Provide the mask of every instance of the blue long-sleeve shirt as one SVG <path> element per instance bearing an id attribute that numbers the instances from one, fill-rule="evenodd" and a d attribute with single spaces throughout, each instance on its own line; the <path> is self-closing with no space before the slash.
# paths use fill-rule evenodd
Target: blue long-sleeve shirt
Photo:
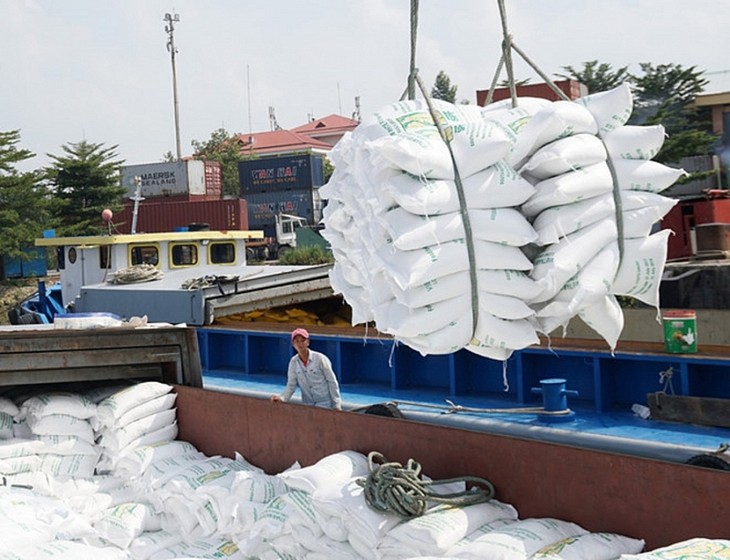
<path id="1" fill-rule="evenodd" d="M 337 409 L 341 409 L 341 398 L 338 383 L 329 358 L 323 354 L 310 349 L 308 362 L 305 366 L 298 354 L 294 355 L 289 362 L 287 374 L 287 384 L 281 396 L 282 401 L 289 401 L 298 386 L 299 386 L 304 404 Z"/>

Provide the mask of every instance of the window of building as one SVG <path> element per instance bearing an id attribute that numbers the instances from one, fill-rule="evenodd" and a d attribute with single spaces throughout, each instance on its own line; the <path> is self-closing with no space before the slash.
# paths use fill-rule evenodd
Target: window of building
<path id="1" fill-rule="evenodd" d="M 209 262 L 213 264 L 235 264 L 236 260 L 236 248 L 234 242 L 211 242 L 209 246 Z"/>
<path id="2" fill-rule="evenodd" d="M 111 246 L 107 245 L 99 246 L 99 265 L 101 269 L 111 269 Z"/>
<path id="3" fill-rule="evenodd" d="M 149 264 L 155 266 L 159 266 L 159 247 L 155 244 L 148 245 L 134 245 L 130 246 L 130 254 L 129 261 L 131 266 L 142 264 Z"/>
<path id="4" fill-rule="evenodd" d="M 174 267 L 194 266 L 198 264 L 198 249 L 196 244 L 186 243 L 181 243 L 179 244 L 172 244 L 171 249 L 171 262 Z"/>
<path id="5" fill-rule="evenodd" d="M 57 264 L 58 270 L 65 270 L 65 265 L 66 261 L 64 247 L 62 246 L 60 247 L 56 247 L 56 252 Z M 69 252 L 70 255 L 72 249 L 75 251 L 76 250 L 70 247 Z"/>

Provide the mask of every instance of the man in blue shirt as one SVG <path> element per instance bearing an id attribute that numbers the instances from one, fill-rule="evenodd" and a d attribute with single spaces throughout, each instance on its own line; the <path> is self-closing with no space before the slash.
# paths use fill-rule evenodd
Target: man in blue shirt
<path id="1" fill-rule="evenodd" d="M 275 402 L 279 401 L 288 402 L 298 386 L 301 392 L 301 400 L 305 404 L 341 410 L 341 400 L 339 386 L 329 358 L 322 353 L 314 351 L 309 348 L 310 340 L 308 331 L 303 328 L 298 328 L 291 332 L 291 342 L 297 353 L 290 360 L 287 373 L 287 384 L 281 395 L 272 395 L 271 400 Z"/>

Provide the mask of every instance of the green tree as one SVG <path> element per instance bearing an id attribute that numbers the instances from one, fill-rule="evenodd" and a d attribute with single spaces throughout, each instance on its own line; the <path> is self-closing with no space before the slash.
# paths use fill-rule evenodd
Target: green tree
<path id="1" fill-rule="evenodd" d="M 54 212 L 59 224 L 59 234 L 68 236 L 101 234 L 106 230 L 100 214 L 107 207 L 113 211 L 120 210 L 126 189 L 120 184 L 120 169 L 124 162 L 117 159 L 116 146 L 106 147 L 102 144 L 84 141 L 77 143 L 71 143 L 61 146 L 64 155 L 48 155 L 54 163 L 44 170 L 55 200 Z"/>
<path id="2" fill-rule="evenodd" d="M 662 163 L 678 164 L 683 157 L 709 154 L 717 136 L 710 133 L 711 125 L 707 115 L 697 110 L 692 103 L 695 97 L 703 91 L 708 82 L 695 66 L 687 68 L 677 64 L 659 64 L 643 63 L 639 65 L 642 74 L 630 74 L 625 66 L 614 71 L 611 65 L 594 61 L 584 62 L 582 70 L 569 66 L 562 67 L 568 74 L 555 74 L 559 77 L 577 80 L 587 86 L 590 94 L 608 90 L 627 82 L 631 85 L 634 97 L 634 108 L 628 124 L 639 125 L 662 124 L 666 129 L 667 137 L 660 152 L 654 159 Z M 680 180 L 682 182 L 702 177 L 708 173 L 698 173 Z"/>
<path id="3" fill-rule="evenodd" d="M 434 85 L 431 91 L 431 97 L 434 99 L 438 99 L 452 103 L 456 103 L 456 96 L 458 87 L 455 85 L 451 86 L 451 81 L 447 74 L 442 70 L 438 74 L 435 80 Z"/>
<path id="4" fill-rule="evenodd" d="M 570 65 L 561 67 L 568 73 L 564 74 L 555 74 L 556 77 L 564 79 L 575 80 L 585 85 L 590 93 L 595 93 L 612 89 L 631 79 L 627 66 L 614 70 L 610 64 L 606 63 L 600 63 L 596 60 L 583 62 L 583 68 L 577 69 Z"/>
<path id="5" fill-rule="evenodd" d="M 635 104 L 630 123 L 641 125 L 663 124 L 668 136 L 655 160 L 666 163 L 678 163 L 682 157 L 709 154 L 712 146 L 718 137 L 706 131 L 711 130 L 711 124 L 706 116 L 702 115 L 692 103 L 695 97 L 702 92 L 709 82 L 695 66 L 685 68 L 677 64 L 663 64 L 655 66 L 649 63 L 639 64 L 644 75 L 632 76 Z M 689 177 L 684 180 L 690 180 L 697 177 Z"/>
<path id="6" fill-rule="evenodd" d="M 49 201 L 45 191 L 40 183 L 36 172 L 19 172 L 16 168 L 16 164 L 36 156 L 31 151 L 17 147 L 20 140 L 20 130 L 0 132 L 0 256 L 4 256 L 24 260 L 31 258 L 32 254 L 23 251 L 33 246 L 34 239 L 40 237 L 44 228 L 48 226 L 48 209 Z M 0 278 L 4 278 L 3 261 L 0 257 Z"/>
<path id="7" fill-rule="evenodd" d="M 221 128 L 211 133 L 209 140 L 202 142 L 194 139 L 191 143 L 194 150 L 194 158 L 200 160 L 221 162 L 221 166 L 223 186 L 223 194 L 228 196 L 239 197 L 240 189 L 238 169 L 238 163 L 243 159 L 241 155 L 241 145 L 237 135 L 230 135 L 225 129 Z"/>

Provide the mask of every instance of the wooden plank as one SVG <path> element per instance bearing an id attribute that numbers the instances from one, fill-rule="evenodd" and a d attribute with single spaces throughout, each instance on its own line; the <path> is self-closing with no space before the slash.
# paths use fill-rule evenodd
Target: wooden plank
<path id="1" fill-rule="evenodd" d="M 662 392 L 648 394 L 647 398 L 652 418 L 665 421 L 721 427 L 730 427 L 730 399 L 670 395 Z"/>

